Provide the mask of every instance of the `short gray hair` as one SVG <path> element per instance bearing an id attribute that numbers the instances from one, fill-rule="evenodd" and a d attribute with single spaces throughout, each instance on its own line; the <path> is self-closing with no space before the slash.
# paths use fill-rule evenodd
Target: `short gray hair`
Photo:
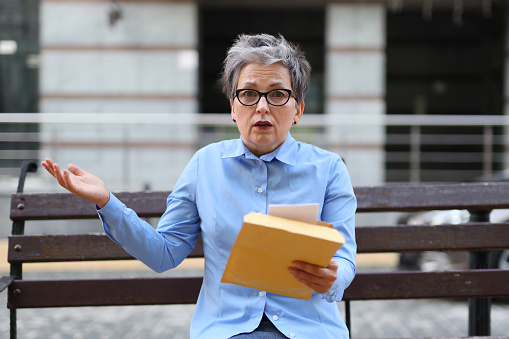
<path id="1" fill-rule="evenodd" d="M 232 46 L 228 51 L 227 56 L 224 61 L 221 75 L 219 81 L 222 85 L 224 94 L 232 101 L 235 97 L 235 92 L 241 69 L 245 66 L 251 63 L 259 63 L 267 66 L 276 63 L 280 63 L 289 70 L 293 92 L 296 102 L 299 103 L 303 101 L 309 85 L 311 68 L 299 46 L 288 42 L 281 34 L 277 37 L 267 34 L 250 35 L 240 34 L 237 38 Z"/>

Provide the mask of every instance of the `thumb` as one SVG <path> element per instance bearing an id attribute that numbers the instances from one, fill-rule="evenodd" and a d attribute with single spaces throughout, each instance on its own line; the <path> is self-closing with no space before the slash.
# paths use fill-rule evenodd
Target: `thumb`
<path id="1" fill-rule="evenodd" d="M 77 176 L 82 176 L 88 174 L 88 173 L 76 165 L 73 164 L 69 164 L 68 166 L 68 170 L 72 173 Z"/>

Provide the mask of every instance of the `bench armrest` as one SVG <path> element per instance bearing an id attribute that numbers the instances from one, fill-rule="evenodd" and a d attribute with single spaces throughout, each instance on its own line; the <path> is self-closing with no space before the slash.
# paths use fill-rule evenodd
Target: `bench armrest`
<path id="1" fill-rule="evenodd" d="M 4 276 L 0 278 L 0 292 L 1 292 L 5 289 L 15 280 L 13 276 Z"/>

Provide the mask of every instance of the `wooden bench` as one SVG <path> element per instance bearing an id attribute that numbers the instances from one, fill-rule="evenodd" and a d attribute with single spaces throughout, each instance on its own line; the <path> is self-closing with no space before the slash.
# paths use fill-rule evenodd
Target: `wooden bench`
<path id="1" fill-rule="evenodd" d="M 359 253 L 374 253 L 428 251 L 456 251 L 465 250 L 471 252 L 471 269 L 459 271 L 429 272 L 387 272 L 359 273 L 344 295 L 347 326 L 355 326 L 350 321 L 350 302 L 358 300 L 434 298 L 469 298 L 469 336 L 490 336 L 490 297 L 509 297 L 509 270 L 487 269 L 487 251 L 509 249 L 509 224 L 489 224 L 489 214 L 492 209 L 509 208 L 509 183 L 474 183 L 469 184 L 450 184 L 394 185 L 371 187 L 356 187 L 355 192 L 358 199 L 358 213 L 466 209 L 471 212 L 471 221 L 466 224 L 437 226 L 415 225 L 365 226 L 356 228 Z M 2 289 L 8 286 L 8 307 L 11 313 L 11 339 L 16 337 L 16 310 L 26 308 L 170 304 L 191 304 L 196 302 L 202 281 L 202 277 L 184 277 L 62 280 L 22 280 L 22 268 L 24 263 L 68 262 L 134 259 L 103 234 L 82 234 L 24 235 L 25 222 L 30 220 L 30 228 L 38 220 L 79 219 L 98 219 L 94 204 L 65 193 L 37 194 L 22 194 L 26 172 L 36 172 L 37 164 L 31 163 L 23 167 L 17 193 L 12 195 L 10 215 L 13 222 L 12 234 L 9 238 L 8 259 L 11 266 L 10 276 L 2 278 Z M 142 217 L 159 217 L 164 211 L 168 191 L 144 191 L 115 194 L 128 206 L 132 208 Z M 203 257 L 202 245 L 199 241 L 190 258 Z"/>

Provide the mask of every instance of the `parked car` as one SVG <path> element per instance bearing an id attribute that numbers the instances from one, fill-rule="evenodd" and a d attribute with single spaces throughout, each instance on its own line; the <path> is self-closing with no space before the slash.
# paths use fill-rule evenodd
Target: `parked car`
<path id="1" fill-rule="evenodd" d="M 463 269 L 469 267 L 469 253 L 464 251 L 438 252 L 433 252 L 404 253 L 400 254 L 399 269 L 406 270 L 433 271 Z M 407 214 L 401 217 L 399 221 L 400 224 L 426 225 L 434 225 L 457 224 L 468 222 L 470 215 L 468 211 L 464 210 L 447 210 L 445 211 L 435 211 Z M 509 249 L 505 250 L 491 251 L 489 258 L 489 268 L 509 269 Z M 491 181 L 492 182 L 509 182 L 509 169 L 494 172 L 489 178 L 474 178 L 473 182 Z M 492 211 L 490 215 L 490 221 L 494 223 L 509 222 L 509 209 L 498 209 Z"/>
<path id="2" fill-rule="evenodd" d="M 469 263 L 469 253 L 464 251 L 436 252 L 428 251 L 430 252 L 402 253 L 399 257 L 399 269 L 406 270 L 433 271 L 463 269 L 468 267 Z M 449 210 L 445 211 L 433 211 L 422 213 L 415 213 L 406 215 L 400 219 L 400 224 L 421 225 L 425 224 L 432 225 L 459 224 L 468 222 L 470 216 L 468 211 L 464 210 Z M 509 250 L 491 251 L 489 259 L 489 268 L 509 269 Z M 498 209 L 491 212 L 490 217 L 490 221 L 495 223 L 504 222 L 509 222 L 509 209 Z"/>

